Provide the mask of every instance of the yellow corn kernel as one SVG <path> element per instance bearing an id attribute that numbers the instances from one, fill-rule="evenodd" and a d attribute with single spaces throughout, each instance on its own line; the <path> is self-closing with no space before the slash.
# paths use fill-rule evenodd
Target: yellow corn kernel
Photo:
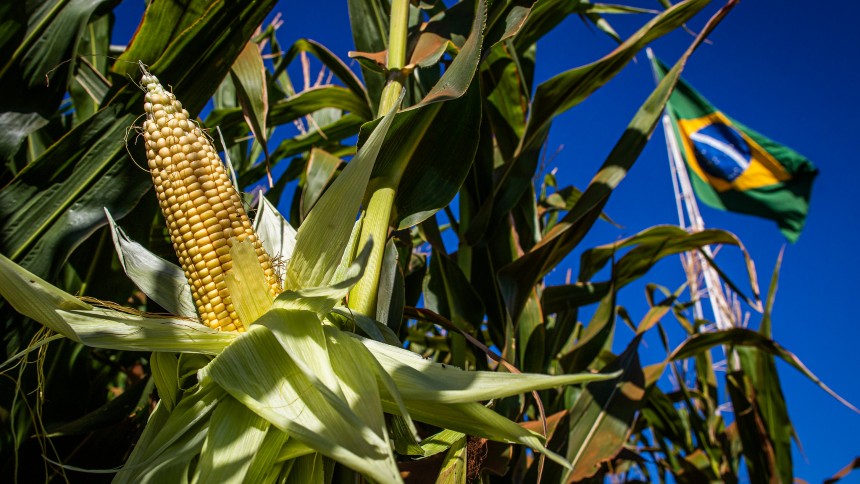
<path id="1" fill-rule="evenodd" d="M 140 83 L 146 91 L 144 108 L 147 116 L 142 131 L 146 144 L 147 158 L 160 206 L 163 212 L 177 256 L 192 289 L 192 295 L 202 321 L 210 327 L 226 331 L 243 331 L 246 325 L 238 319 L 226 286 L 225 275 L 232 265 L 228 250 L 233 242 L 249 239 L 253 244 L 274 297 L 281 291 L 270 260 L 253 230 L 239 195 L 233 187 L 217 152 L 209 139 L 194 122 L 189 119 L 189 114 L 171 92 L 165 90 L 156 77 L 152 75 L 142 66 L 143 75 Z"/>

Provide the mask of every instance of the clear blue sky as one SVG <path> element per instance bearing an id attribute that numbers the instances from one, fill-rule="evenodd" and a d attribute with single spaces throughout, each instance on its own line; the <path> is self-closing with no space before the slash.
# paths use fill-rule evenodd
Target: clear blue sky
<path id="1" fill-rule="evenodd" d="M 791 351 L 831 387 L 854 404 L 860 406 L 860 385 L 856 384 L 857 348 L 860 332 L 854 313 L 860 286 L 855 273 L 860 267 L 860 256 L 854 245 L 860 233 L 852 207 L 860 206 L 860 193 L 855 187 L 860 174 L 854 145 L 860 122 L 853 110 L 860 106 L 860 69 L 855 64 L 860 55 L 860 37 L 854 24 L 860 16 L 860 3 L 851 1 L 829 2 L 826 8 L 769 0 L 745 1 L 735 8 L 688 64 L 684 77 L 716 106 L 748 126 L 805 154 L 821 171 L 813 190 L 810 214 L 800 240 L 786 250 L 774 315 L 775 339 Z M 564 145 L 551 167 L 557 167 L 561 183 L 585 187 L 637 109 L 655 85 L 644 53 L 604 88 L 570 112 L 555 120 L 549 142 L 549 153 Z M 848 410 L 787 365 L 778 366 L 790 412 L 806 454 L 795 453 L 795 474 L 812 483 L 829 477 L 859 455 L 860 416 Z M 677 224 L 677 218 L 662 132 L 660 128 L 605 210 L 624 228 L 599 223 L 568 262 L 575 272 L 580 250 L 620 239 L 657 224 Z M 281 2 L 276 9 L 285 22 L 278 34 L 283 46 L 304 37 L 321 42 L 342 58 L 353 49 L 345 2 Z M 539 44 L 537 80 L 595 60 L 613 48 L 614 41 L 572 17 Z M 706 226 L 730 230 L 739 236 L 755 260 L 764 291 L 783 241 L 773 222 L 701 207 Z M 138 22 L 144 0 L 125 0 L 119 10 L 117 43 L 127 41 Z M 678 260 L 672 257 L 659 265 L 642 280 L 675 288 L 684 281 Z M 658 56 L 673 63 L 693 38 L 680 30 L 652 44 Z M 619 300 L 636 319 L 645 314 L 644 284 L 634 284 L 622 290 Z M 743 282 L 744 273 L 737 252 L 727 249 L 717 257 L 735 281 Z M 642 15 L 608 18 L 623 38 L 647 20 Z M 653 338 L 642 354 L 646 364 L 666 356 Z M 723 3 L 716 2 L 689 25 L 695 30 Z M 619 2 L 657 9 L 657 0 Z M 632 334 L 620 325 L 617 340 L 626 344 Z M 561 282 L 565 267 L 549 277 L 551 283 Z M 753 328 L 759 319 L 752 315 Z"/>

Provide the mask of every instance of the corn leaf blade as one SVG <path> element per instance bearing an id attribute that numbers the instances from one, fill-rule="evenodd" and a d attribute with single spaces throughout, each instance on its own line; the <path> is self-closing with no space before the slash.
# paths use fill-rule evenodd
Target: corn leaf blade
<path id="1" fill-rule="evenodd" d="M 187 470 L 193 456 L 200 452 L 207 434 L 211 415 L 225 395 L 219 387 L 210 384 L 198 386 L 195 391 L 187 393 L 172 412 L 159 415 L 158 424 L 153 426 L 155 431 L 142 437 L 122 471 L 116 475 L 115 483 L 133 482 L 164 482 L 163 478 L 173 482 L 180 476 L 187 475 Z"/>
<path id="2" fill-rule="evenodd" d="M 436 484 L 467 484 L 467 449 L 466 445 L 467 439 L 463 436 L 452 444 L 447 453 L 443 461 L 442 467 L 436 480 Z"/>
<path id="3" fill-rule="evenodd" d="M 260 449 L 267 434 L 269 423 L 233 398 L 226 397 L 219 404 L 212 414 L 206 439 L 201 452 L 195 477 L 193 482 L 205 483 L 209 482 L 238 483 L 244 482 L 248 471 L 256 454 Z"/>
<path id="4" fill-rule="evenodd" d="M 230 72 L 243 113 L 245 120 L 268 159 L 267 132 L 266 122 L 268 114 L 269 104 L 266 77 L 267 72 L 263 62 L 260 46 L 251 40 L 246 43 L 231 67 Z"/>
<path id="5" fill-rule="evenodd" d="M 107 309 L 96 308 L 55 287 L 14 263 L 0 254 L 0 294 L 19 312 L 72 340 L 94 347 L 143 351 L 185 351 L 195 353 L 217 354 L 236 337 L 236 333 L 222 332 L 209 329 L 196 322 L 178 319 L 150 317 Z"/>
<path id="6" fill-rule="evenodd" d="M 174 353 L 154 352 L 150 359 L 150 366 L 153 378 L 161 403 L 168 411 L 172 411 L 175 407 L 180 397 L 179 372 L 178 358 Z"/>
<path id="7" fill-rule="evenodd" d="M 116 223 L 106 207 L 105 211 L 111 231 L 112 240 L 120 263 L 125 273 L 139 289 L 151 299 L 172 314 L 185 317 L 196 318 L 197 312 L 193 301 L 189 284 L 181 268 L 163 259 L 152 253 L 140 244 L 130 239 Z"/>
<path id="8" fill-rule="evenodd" d="M 334 372 L 328 353 L 327 342 L 319 316 L 314 312 L 303 310 L 288 310 L 276 308 L 269 311 L 258 323 L 267 328 L 279 343 L 294 365 L 302 371 L 303 375 L 315 385 L 332 404 L 337 405 L 342 404 L 343 396 L 340 386 L 340 380 Z"/>
<path id="9" fill-rule="evenodd" d="M 566 375 L 519 374 L 483 371 L 464 371 L 452 366 L 444 365 L 426 359 L 410 351 L 354 336 L 370 350 L 385 370 L 394 380 L 404 399 L 443 403 L 462 403 L 489 400 L 523 393 L 531 391 L 611 379 L 618 375 L 589 373 Z"/>
<path id="10" fill-rule="evenodd" d="M 74 339 L 71 335 L 75 334 L 61 316 L 57 315 L 56 310 L 91 310 L 92 306 L 59 289 L 43 280 L 0 254 L 0 293 L 12 306 L 18 312 L 39 322 L 64 336 Z"/>
<path id="11" fill-rule="evenodd" d="M 268 474 L 276 470 L 280 470 L 281 466 L 278 462 L 281 449 L 290 441 L 288 435 L 276 427 L 269 425 L 265 436 L 259 447 L 252 463 L 245 476 L 246 482 L 256 483 L 259 482 L 272 482 L 265 479 Z"/>
<path id="12" fill-rule="evenodd" d="M 382 120 L 356 155 L 321 198 L 298 230 L 295 250 L 287 269 L 285 289 L 293 290 L 305 287 L 318 287 L 328 285 L 334 276 L 350 237 L 354 221 L 366 189 L 377 156 L 393 119 L 394 109 L 381 119 Z"/>
<path id="13" fill-rule="evenodd" d="M 309 447 L 381 482 L 399 481 L 399 475 L 389 456 L 388 446 L 359 420 L 345 404 L 335 407 L 286 352 L 275 336 L 262 322 L 253 326 L 201 371 L 201 380 L 211 379 L 238 400 L 275 426 Z"/>
<path id="14" fill-rule="evenodd" d="M 352 264 L 341 274 L 335 274 L 339 281 L 330 286 L 300 289 L 295 291 L 284 291 L 276 298 L 273 307 L 290 310 L 297 310 L 310 311 L 322 316 L 326 315 L 339 303 L 345 298 L 349 291 L 361 278 L 370 256 L 373 244 L 371 240 L 363 249 Z"/>
<path id="15" fill-rule="evenodd" d="M 68 311 L 58 310 L 57 313 L 70 328 L 71 334 L 63 335 L 92 347 L 134 351 L 152 351 L 183 352 L 216 355 L 236 339 L 238 333 L 210 329 L 197 322 L 168 318 L 140 316 L 107 309 L 94 309 L 86 311 L 80 310 Z"/>
<path id="16" fill-rule="evenodd" d="M 394 381 L 371 353 L 362 345 L 348 334 L 327 325 L 324 330 L 329 340 L 332 344 L 332 359 L 335 370 L 344 381 L 360 380 L 375 375 L 372 386 L 368 381 L 365 385 L 378 391 L 376 384 L 377 380 L 398 407 L 405 429 L 413 440 L 418 441 L 418 434 L 401 394 Z M 375 412 L 377 403 L 382 404 L 377 395 L 371 395 L 373 409 L 370 409 Z M 372 413 L 367 415 L 366 421 L 373 421 L 377 416 Z M 361 375 L 352 375 L 357 369 Z M 370 373 L 368 369 L 374 370 Z"/>
<path id="17" fill-rule="evenodd" d="M 517 443 L 546 454 L 548 458 L 567 468 L 571 465 L 562 457 L 550 451 L 545 447 L 541 436 L 525 429 L 492 410 L 477 403 L 458 403 L 443 405 L 428 401 L 406 401 L 411 416 L 416 420 L 463 433 L 469 435 L 477 436 L 500 442 Z M 397 408 L 391 401 L 383 398 L 383 404 L 387 412 L 397 414 Z"/>

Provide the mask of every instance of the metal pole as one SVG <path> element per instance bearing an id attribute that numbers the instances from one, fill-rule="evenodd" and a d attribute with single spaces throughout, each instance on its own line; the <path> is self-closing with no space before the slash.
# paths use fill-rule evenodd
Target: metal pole
<path id="1" fill-rule="evenodd" d="M 680 149 L 673 133 L 672 124 L 668 114 L 664 113 L 662 120 L 672 174 L 680 225 L 693 232 L 704 230 L 704 225 Z M 691 294 L 695 294 L 698 289 L 698 276 L 696 268 L 703 274 L 709 300 L 717 328 L 723 330 L 733 327 L 731 312 L 723 292 L 716 272 L 701 253 L 693 252 L 688 255 L 689 261 L 686 268 Z M 694 310 L 695 317 L 702 317 L 702 309 L 697 298 L 697 306 Z M 710 247 L 706 246 L 701 250 L 711 259 L 713 255 Z M 650 48 L 646 50 L 649 60 L 653 60 L 653 53 Z M 689 221 L 689 225 L 685 225 L 684 211 Z M 655 81 L 659 82 L 654 71 Z"/>

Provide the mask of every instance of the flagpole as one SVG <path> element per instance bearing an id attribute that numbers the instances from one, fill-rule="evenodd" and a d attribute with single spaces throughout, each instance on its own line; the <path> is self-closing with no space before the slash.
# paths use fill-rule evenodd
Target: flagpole
<path id="1" fill-rule="evenodd" d="M 671 135 L 672 126 L 668 116 L 664 114 L 664 134 L 667 138 L 667 142 L 672 148 L 672 154 L 669 161 L 673 163 L 674 168 L 681 190 L 681 199 L 686 209 L 690 223 L 688 229 L 694 232 L 698 232 L 705 229 L 704 221 L 700 214 L 697 201 L 693 192 L 691 183 L 675 137 Z M 733 326 L 731 314 L 717 273 L 702 253 L 698 252 L 690 252 L 690 257 L 696 260 L 703 276 L 716 326 L 719 330 L 729 329 Z M 713 260 L 713 253 L 710 246 L 703 246 L 702 251 L 709 259 Z"/>
<path id="2" fill-rule="evenodd" d="M 694 257 L 692 253 L 682 253 L 681 258 L 682 266 L 687 277 L 689 289 L 694 304 L 693 308 L 694 318 L 699 320 L 704 319 L 704 313 L 700 297 L 699 276 L 700 271 L 697 257 Z M 679 223 L 681 227 L 687 229 L 688 227 L 684 213 L 683 202 L 683 194 L 681 193 L 680 184 L 674 160 L 674 151 L 672 147 L 670 136 L 665 136 L 666 141 L 667 151 L 669 158 L 670 169 Z M 672 128 L 667 114 L 664 114 L 662 119 L 664 131 Z"/>
<path id="3" fill-rule="evenodd" d="M 673 135 L 673 129 L 668 113 L 664 113 L 662 120 L 675 193 L 676 206 L 678 211 L 679 223 L 683 228 L 695 232 L 701 231 L 705 228 L 692 187 L 677 141 Z M 715 324 L 718 329 L 723 330 L 733 327 L 731 312 L 721 287 L 717 273 L 703 255 L 698 252 L 688 252 L 684 263 L 690 290 L 695 299 L 694 314 L 697 318 L 703 318 L 703 313 L 700 298 L 696 297 L 699 290 L 698 273 L 703 276 Z M 710 246 L 706 246 L 701 249 L 711 260 L 713 256 Z M 653 52 L 649 47 L 646 51 L 649 60 L 653 61 Z M 653 72 L 655 81 L 659 83 L 656 72 Z M 690 224 L 684 218 L 685 211 Z"/>

